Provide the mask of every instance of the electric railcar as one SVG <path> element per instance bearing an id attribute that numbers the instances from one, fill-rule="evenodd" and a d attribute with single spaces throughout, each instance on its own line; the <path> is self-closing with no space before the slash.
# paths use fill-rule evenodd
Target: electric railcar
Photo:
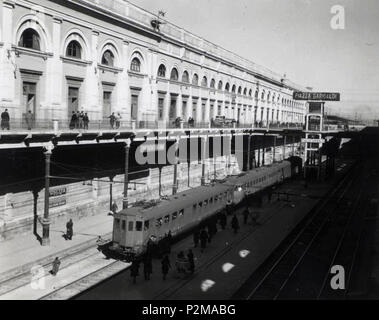
<path id="1" fill-rule="evenodd" d="M 285 161 L 266 167 L 257 168 L 239 176 L 230 177 L 223 182 L 202 186 L 176 194 L 149 206 L 138 205 L 119 212 L 114 215 L 113 234 L 112 242 L 99 248 L 106 256 L 122 260 L 129 260 L 136 255 L 143 253 L 146 248 L 148 241 L 152 239 L 158 241 L 164 238 L 169 232 L 174 237 L 194 227 L 222 210 L 230 203 L 237 205 L 248 195 L 264 190 L 268 187 L 282 182 L 292 176 L 291 162 Z"/>

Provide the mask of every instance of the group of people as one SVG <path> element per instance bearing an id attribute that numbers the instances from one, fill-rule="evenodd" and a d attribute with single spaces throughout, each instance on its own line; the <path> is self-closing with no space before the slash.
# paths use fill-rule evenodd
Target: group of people
<path id="1" fill-rule="evenodd" d="M 88 114 L 83 112 L 84 111 L 78 112 L 80 111 L 72 111 L 72 113 L 69 125 L 70 129 L 82 129 L 87 130 L 89 126 L 89 122 L 90 122 Z"/>
<path id="2" fill-rule="evenodd" d="M 195 121 L 192 117 L 189 117 L 188 122 L 189 127 L 194 127 Z"/>
<path id="3" fill-rule="evenodd" d="M 122 115 L 118 112 L 116 116 L 114 112 L 107 118 L 109 118 L 110 124 L 111 129 L 119 129 L 121 125 Z"/>
<path id="4" fill-rule="evenodd" d="M 141 260 L 137 258 L 133 260 L 130 269 L 130 275 L 134 284 L 136 284 L 137 278 L 140 274 L 140 264 L 143 263 L 143 273 L 145 281 L 150 281 L 153 270 L 152 255 L 147 251 Z M 178 253 L 177 258 L 175 264 L 176 269 L 179 274 L 182 273 L 187 274 L 187 270 L 191 274 L 193 274 L 195 270 L 195 261 L 194 254 L 190 248 L 186 256 L 183 251 Z M 172 267 L 170 260 L 169 255 L 165 254 L 161 260 L 161 267 L 162 279 L 166 280 L 169 272 Z"/>

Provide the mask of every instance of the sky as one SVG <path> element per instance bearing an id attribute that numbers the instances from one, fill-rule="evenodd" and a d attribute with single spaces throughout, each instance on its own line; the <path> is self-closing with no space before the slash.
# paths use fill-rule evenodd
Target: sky
<path id="1" fill-rule="evenodd" d="M 373 0 L 129 0 L 133 3 L 155 14 L 160 10 L 165 11 L 167 20 L 191 32 L 280 74 L 286 74 L 288 78 L 305 87 L 312 87 L 314 91 L 341 92 L 341 102 L 326 104 L 329 113 L 361 119 L 374 118 L 379 119 L 379 0 Z M 330 11 L 335 4 L 344 8 L 344 29 L 333 29 L 330 22 L 335 14 Z"/>

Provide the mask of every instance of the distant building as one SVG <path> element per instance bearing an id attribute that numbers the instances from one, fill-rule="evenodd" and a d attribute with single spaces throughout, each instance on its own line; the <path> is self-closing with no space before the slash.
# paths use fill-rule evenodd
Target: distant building
<path id="1" fill-rule="evenodd" d="M 112 112 L 120 112 L 124 121 L 134 121 L 138 124 L 152 122 L 158 125 L 179 117 L 186 119 L 191 116 L 198 122 L 208 122 L 219 114 L 234 119 L 240 123 L 266 122 L 279 123 L 304 123 L 305 103 L 292 100 L 292 91 L 304 89 L 279 75 L 169 23 L 156 26 L 156 16 L 123 0 L 86 0 L 38 1 L 39 5 L 27 0 L 22 1 L 0 0 L 0 108 L 8 108 L 12 119 L 22 119 L 30 109 L 37 121 L 49 121 L 55 119 L 66 121 L 73 111 L 86 111 L 92 121 L 106 119 Z"/>

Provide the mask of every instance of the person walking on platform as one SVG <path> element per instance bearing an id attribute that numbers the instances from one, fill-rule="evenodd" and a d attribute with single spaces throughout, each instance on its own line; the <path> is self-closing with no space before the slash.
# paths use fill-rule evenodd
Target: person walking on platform
<path id="1" fill-rule="evenodd" d="M 248 221 L 248 218 L 250 214 L 249 208 L 247 207 L 246 207 L 243 213 L 244 225 L 246 225 Z"/>
<path id="2" fill-rule="evenodd" d="M 220 223 L 222 230 L 225 230 L 227 223 L 227 216 L 225 212 L 226 211 L 222 211 L 220 215 Z"/>
<path id="3" fill-rule="evenodd" d="M 59 270 L 61 262 L 57 256 L 54 261 L 53 261 L 51 274 L 55 276 L 56 276 Z"/>
<path id="4" fill-rule="evenodd" d="M 199 243 L 200 235 L 200 233 L 198 229 L 196 229 L 193 235 L 194 247 L 197 248 Z"/>
<path id="5" fill-rule="evenodd" d="M 239 222 L 237 217 L 234 213 L 234 216 L 233 216 L 231 224 L 232 228 L 233 229 L 235 234 L 237 234 L 239 227 Z"/>
<path id="6" fill-rule="evenodd" d="M 72 240 L 73 232 L 73 222 L 71 218 L 67 223 L 66 226 L 66 237 L 68 240 Z"/>
<path id="7" fill-rule="evenodd" d="M 130 268 L 130 273 L 132 279 L 133 277 L 133 284 L 137 283 L 136 282 L 137 275 L 138 277 L 139 275 L 139 261 L 135 259 L 135 261 L 134 259 Z"/>
<path id="8" fill-rule="evenodd" d="M 152 273 L 152 259 L 150 255 L 146 254 L 145 254 L 143 262 L 144 266 L 144 274 L 145 280 L 150 280 L 150 277 Z"/>
<path id="9" fill-rule="evenodd" d="M 195 267 L 194 256 L 192 251 L 191 248 L 188 252 L 187 257 L 189 264 L 189 269 L 192 275 L 194 273 Z"/>
<path id="10" fill-rule="evenodd" d="M 163 280 L 167 280 L 166 279 L 169 269 L 171 269 L 171 266 L 170 261 L 168 255 L 164 256 L 164 257 L 161 262 L 162 268 L 162 270 Z"/>
<path id="11" fill-rule="evenodd" d="M 206 247 L 206 246 L 208 239 L 209 236 L 206 230 L 205 229 L 201 229 L 203 230 L 200 233 L 200 238 L 201 252 L 203 252 Z"/>
<path id="12" fill-rule="evenodd" d="M 83 119 L 83 121 L 84 129 L 87 130 L 89 129 L 89 122 L 90 122 L 89 118 L 88 113 L 85 113 Z"/>
<path id="13" fill-rule="evenodd" d="M 168 253 L 171 253 L 171 248 L 173 240 L 172 234 L 170 230 L 167 235 L 167 239 Z"/>

